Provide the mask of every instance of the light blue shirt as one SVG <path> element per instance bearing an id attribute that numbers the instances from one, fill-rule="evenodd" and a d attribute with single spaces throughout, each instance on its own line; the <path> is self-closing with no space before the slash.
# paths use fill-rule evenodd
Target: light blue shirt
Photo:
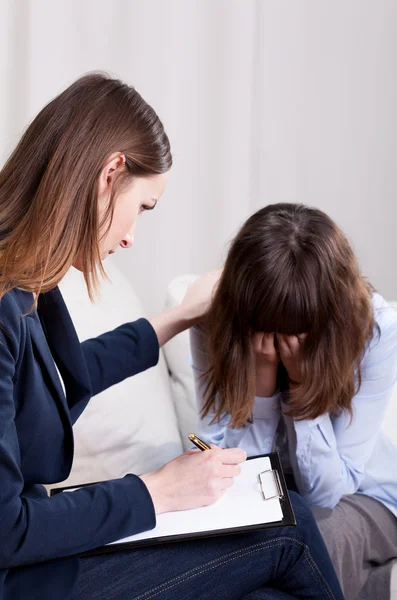
<path id="1" fill-rule="evenodd" d="M 210 424 L 213 418 L 211 414 L 201 421 L 200 434 L 204 440 L 222 447 L 241 447 L 250 455 L 266 453 L 276 450 L 287 456 L 301 495 L 312 505 L 333 508 L 345 494 L 362 493 L 379 500 L 397 516 L 397 448 L 380 428 L 397 378 L 397 312 L 387 304 L 379 294 L 373 294 L 374 317 L 380 328 L 380 337 L 375 333 L 367 348 L 362 361 L 362 383 L 359 391 L 353 399 L 353 420 L 346 411 L 337 416 L 325 414 L 313 420 L 297 421 L 283 413 L 286 409 L 281 393 L 269 398 L 255 398 L 252 424 L 239 428 L 228 428 L 229 417 L 225 416 L 219 423 Z M 205 344 L 205 337 L 199 327 L 191 329 L 191 349 L 197 401 L 200 410 L 203 402 L 204 382 L 200 376 L 208 367 L 208 354 Z M 279 430 L 286 432 L 280 446 Z"/>

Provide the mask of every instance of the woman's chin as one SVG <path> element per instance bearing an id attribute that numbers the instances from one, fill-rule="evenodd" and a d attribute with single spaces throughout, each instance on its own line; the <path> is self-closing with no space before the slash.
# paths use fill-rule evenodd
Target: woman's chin
<path id="1" fill-rule="evenodd" d="M 83 263 L 80 257 L 78 257 L 73 264 L 73 267 L 80 271 L 81 272 L 83 272 Z M 100 258 L 102 262 L 110 255 L 115 253 L 115 250 L 109 250 L 111 251 L 106 251 L 102 253 Z"/>

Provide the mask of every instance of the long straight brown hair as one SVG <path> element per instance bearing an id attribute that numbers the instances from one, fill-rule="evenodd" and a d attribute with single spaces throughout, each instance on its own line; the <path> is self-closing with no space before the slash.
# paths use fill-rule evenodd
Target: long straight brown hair
<path id="1" fill-rule="evenodd" d="M 302 384 L 288 394 L 288 414 L 297 419 L 313 419 L 325 413 L 337 413 L 345 409 L 352 413 L 352 398 L 361 385 L 360 363 L 367 343 L 372 337 L 375 325 L 371 301 L 372 287 L 361 276 L 356 258 L 346 237 L 333 221 L 322 211 L 295 204 L 275 204 L 266 207 L 250 217 L 232 243 L 220 281 L 206 323 L 211 366 L 204 376 L 207 385 L 202 416 L 214 412 L 216 421 L 227 413 L 231 416 L 231 427 L 241 427 L 250 420 L 255 396 L 255 358 L 251 336 L 256 332 L 276 333 L 294 335 L 308 333 L 302 346 Z M 280 388 L 287 390 L 286 373 L 281 363 L 278 374 Z"/>
<path id="2" fill-rule="evenodd" d="M 47 291 L 58 284 L 78 256 L 82 256 L 82 268 L 90 297 L 97 291 L 99 276 L 104 274 L 99 251 L 99 233 L 110 226 L 117 192 L 134 178 L 164 173 L 170 169 L 172 162 L 169 140 L 157 115 L 134 88 L 104 74 L 91 73 L 80 78 L 43 108 L 30 125 L 0 173 L 0 298 L 12 288 L 19 287 L 36 293 Z M 114 183 L 107 210 L 102 222 L 99 222 L 97 202 L 99 176 L 106 160 L 114 152 L 124 153 L 126 160 L 125 167 Z"/>

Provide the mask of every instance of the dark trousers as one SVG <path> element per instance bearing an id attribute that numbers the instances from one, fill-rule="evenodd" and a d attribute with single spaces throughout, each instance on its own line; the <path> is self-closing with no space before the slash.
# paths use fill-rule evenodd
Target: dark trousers
<path id="1" fill-rule="evenodd" d="M 300 497 L 292 491 L 291 498 L 298 526 L 289 528 L 277 528 L 249 533 L 165 545 L 84 558 L 81 562 L 81 575 L 76 589 L 70 600 L 235 600 L 287 600 L 293 598 L 308 600 L 343 600 L 343 595 L 327 551 L 311 511 Z"/>

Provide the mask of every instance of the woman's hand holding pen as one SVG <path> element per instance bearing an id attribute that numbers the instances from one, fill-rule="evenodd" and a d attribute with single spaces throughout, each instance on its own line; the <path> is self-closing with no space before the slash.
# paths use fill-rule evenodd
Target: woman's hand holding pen
<path id="1" fill-rule="evenodd" d="M 153 500 L 156 514 L 173 511 L 191 509 L 212 504 L 218 500 L 224 493 L 226 489 L 233 485 L 234 479 L 240 472 L 239 463 L 246 461 L 246 453 L 239 448 L 227 449 L 220 449 L 216 446 L 211 445 L 211 449 L 203 452 L 196 450 L 190 450 L 166 464 L 155 472 L 141 476 Z"/>

